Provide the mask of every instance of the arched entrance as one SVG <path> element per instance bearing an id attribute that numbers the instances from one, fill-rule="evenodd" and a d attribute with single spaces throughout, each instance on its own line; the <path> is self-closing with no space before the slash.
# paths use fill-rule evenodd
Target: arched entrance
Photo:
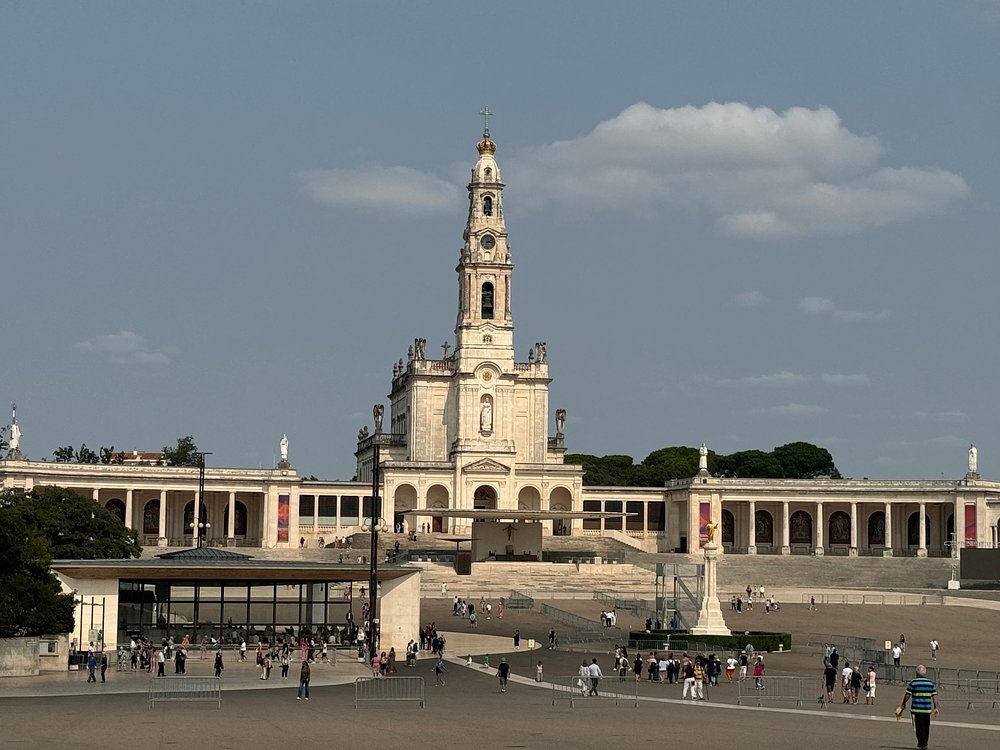
<path id="1" fill-rule="evenodd" d="M 125 513 L 126 509 L 125 504 L 120 498 L 112 498 L 105 503 L 105 507 L 115 515 L 124 525 L 129 526 L 126 522 Z"/>
<path id="2" fill-rule="evenodd" d="M 538 490 L 534 487 L 523 487 L 518 494 L 518 510 L 533 511 L 541 511 L 541 496 Z"/>
<path id="3" fill-rule="evenodd" d="M 404 513 L 417 508 L 417 491 L 412 485 L 404 484 L 396 488 L 393 499 L 394 504 L 393 511 L 393 528 L 396 533 L 402 533 L 404 529 L 405 519 Z"/>
<path id="4" fill-rule="evenodd" d="M 549 498 L 549 509 L 554 512 L 561 511 L 571 511 L 573 507 L 572 499 L 572 495 L 568 489 L 564 487 L 556 487 L 551 492 Z M 557 518 L 553 520 L 553 535 L 565 536 L 571 534 L 572 525 L 565 520 Z"/>
<path id="5" fill-rule="evenodd" d="M 208 538 L 209 522 L 207 508 L 204 502 L 200 503 L 199 517 L 198 520 L 199 524 L 206 524 L 201 528 L 196 530 L 191 527 L 194 520 L 194 501 L 189 501 L 185 506 L 183 514 L 183 535 L 194 537 L 196 533 L 203 539 Z"/>
<path id="6" fill-rule="evenodd" d="M 907 544 L 909 548 L 919 548 L 919 512 L 912 512 L 907 519 Z M 930 536 L 930 522 L 929 518 L 926 514 L 924 517 L 925 539 L 925 546 Z"/>
<path id="7" fill-rule="evenodd" d="M 143 508 L 143 522 L 142 527 L 144 535 L 159 535 L 159 520 L 160 500 L 157 498 L 148 501 Z"/>
<path id="8" fill-rule="evenodd" d="M 445 509 L 449 508 L 449 504 L 450 496 L 447 488 L 439 484 L 435 484 L 428 489 L 426 497 L 426 507 L 434 509 Z M 431 530 L 435 533 L 442 533 L 444 529 L 443 519 L 440 517 L 432 517 L 431 522 Z"/>
<path id="9" fill-rule="evenodd" d="M 757 510 L 755 514 L 755 538 L 757 546 L 773 546 L 773 535 L 774 531 L 773 526 L 773 518 L 770 512 L 763 510 Z"/>

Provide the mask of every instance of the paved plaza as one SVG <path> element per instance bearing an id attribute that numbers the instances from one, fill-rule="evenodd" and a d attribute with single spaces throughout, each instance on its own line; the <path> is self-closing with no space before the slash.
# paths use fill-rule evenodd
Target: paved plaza
<path id="1" fill-rule="evenodd" d="M 513 748 L 659 746 L 676 742 L 747 743 L 799 750 L 810 747 L 909 748 L 915 745 L 908 721 L 896 722 L 891 712 L 903 693 L 900 685 L 880 684 L 877 705 L 736 706 L 736 687 L 724 683 L 703 703 L 683 703 L 680 686 L 642 682 L 638 686 L 639 704 L 592 698 L 553 704 L 549 681 L 575 674 L 581 660 L 597 657 L 606 675 L 601 688 L 612 692 L 621 689 L 608 652 L 547 649 L 548 627 L 560 627 L 534 610 L 507 610 L 502 621 L 495 615 L 472 631 L 464 620 L 450 615 L 451 599 L 424 599 L 422 620 L 434 621 L 447 638 L 448 672 L 443 686 L 433 686 L 432 659 L 424 657 L 414 668 L 399 667 L 399 673 L 426 679 L 426 708 L 404 703 L 354 706 L 353 679 L 368 672 L 344 651 L 335 665 L 315 664 L 310 702 L 295 700 L 298 666 L 292 666 L 288 681 L 281 681 L 275 669 L 269 681 L 261 681 L 253 662 L 241 663 L 227 651 L 222 709 L 207 703 L 160 704 L 149 710 L 146 695 L 149 676 L 108 670 L 108 683 L 87 684 L 85 671 L 0 680 L 0 716 L 5 747 L 135 749 L 172 747 L 271 748 L 293 743 L 296 748 L 359 747 L 375 742 L 379 747 L 434 748 L 471 744 Z M 806 605 L 786 604 L 778 614 L 748 613 L 738 621 L 727 611 L 730 626 L 790 630 L 794 633 L 870 634 L 906 632 L 910 649 L 920 649 L 933 636 L 942 641 L 941 667 L 995 669 L 1000 661 L 1000 611 L 973 608 L 834 605 L 812 613 Z M 931 733 L 933 748 L 993 748 L 1000 742 L 1000 709 L 945 706 Z M 814 675 L 819 695 L 819 658 L 804 648 L 767 656 L 768 674 Z M 555 606 L 598 619 L 600 608 L 597 601 L 554 601 Z M 494 669 L 502 655 L 512 666 L 511 687 L 501 695 Z M 189 662 L 189 675 L 211 674 L 211 660 L 200 661 L 196 650 Z M 619 630 L 609 629 L 608 642 L 624 641 L 632 621 L 622 616 Z M 535 664 L 543 661 L 544 683 L 535 683 Z M 521 649 L 513 650 L 513 629 L 521 630 Z M 488 652 L 492 669 L 479 666 Z M 631 675 L 623 692 L 636 690 Z M 539 644 L 534 651 L 526 647 L 530 638 Z M 470 653 L 475 665 L 465 666 Z"/>

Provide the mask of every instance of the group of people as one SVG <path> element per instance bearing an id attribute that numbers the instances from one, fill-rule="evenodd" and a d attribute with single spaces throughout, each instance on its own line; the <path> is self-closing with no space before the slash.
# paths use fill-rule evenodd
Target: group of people
<path id="1" fill-rule="evenodd" d="M 493 603 L 482 596 L 478 605 L 455 596 L 453 600 L 453 616 L 463 617 L 467 617 L 469 622 L 469 626 L 475 628 L 478 624 L 478 619 L 481 614 L 488 620 L 492 619 L 493 611 Z M 499 600 L 496 611 L 498 618 L 502 620 L 504 616 L 505 608 L 505 600 L 502 596 Z"/>
<path id="2" fill-rule="evenodd" d="M 373 654 L 370 665 L 372 670 L 373 677 L 385 677 L 389 675 L 397 673 L 395 648 L 391 647 L 388 653 L 384 651 L 379 654 Z M 412 640 L 407 648 L 408 659 L 409 664 L 409 652 L 413 642 Z"/>
<path id="3" fill-rule="evenodd" d="M 731 611 L 737 612 L 741 612 L 745 609 L 748 611 L 752 611 L 755 602 L 763 603 L 766 613 L 780 610 L 780 605 L 773 593 L 769 598 L 765 594 L 765 587 L 762 585 L 758 587 L 754 586 L 748 584 L 745 590 L 745 594 L 732 595 L 730 601 Z"/>
<path id="4" fill-rule="evenodd" d="M 600 614 L 600 620 L 602 627 L 609 628 L 617 626 L 617 615 L 615 609 L 613 608 L 610 610 L 602 610 Z"/>

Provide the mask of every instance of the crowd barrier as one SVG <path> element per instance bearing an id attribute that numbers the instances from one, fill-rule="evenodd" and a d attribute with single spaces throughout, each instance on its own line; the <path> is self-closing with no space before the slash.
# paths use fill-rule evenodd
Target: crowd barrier
<path id="1" fill-rule="evenodd" d="M 781 701 L 794 702 L 796 706 L 802 706 L 803 678 L 791 676 L 764 676 L 760 678 L 759 685 L 757 678 L 751 677 L 738 681 L 737 704 L 741 705 L 745 702 L 756 701 L 757 706 L 762 706 L 764 701 L 775 702 Z"/>
<path id="2" fill-rule="evenodd" d="M 362 702 L 387 701 L 417 701 L 422 709 L 425 705 L 425 682 L 423 677 L 364 677 L 355 679 L 355 709 Z"/>
<path id="3" fill-rule="evenodd" d="M 819 593 L 815 594 L 801 594 L 801 604 L 810 604 L 814 598 L 816 605 L 827 604 L 844 604 L 861 605 L 865 604 L 884 605 L 944 605 L 944 599 L 943 595 L 932 595 L 897 593 L 885 593 L 881 594 L 867 593 Z"/>
<path id="4" fill-rule="evenodd" d="M 176 702 L 213 701 L 217 703 L 217 707 L 221 708 L 222 679 L 215 677 L 193 677 L 182 676 L 178 677 L 157 677 L 150 679 L 148 697 L 150 710 L 156 702 Z"/>
<path id="5" fill-rule="evenodd" d="M 618 680 L 617 675 L 604 677 L 598 681 L 596 696 L 590 694 L 592 686 L 590 679 L 577 675 L 572 676 L 561 676 L 550 680 L 552 685 L 552 705 L 556 705 L 558 701 L 568 700 L 570 707 L 574 707 L 577 701 L 614 701 L 615 706 L 626 702 L 638 708 L 638 684 L 633 678 L 622 682 Z"/>

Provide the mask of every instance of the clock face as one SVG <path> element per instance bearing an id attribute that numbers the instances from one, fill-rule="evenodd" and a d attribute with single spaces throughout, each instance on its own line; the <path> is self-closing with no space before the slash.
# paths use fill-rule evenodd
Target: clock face
<path id="1" fill-rule="evenodd" d="M 494 236 L 487 234 L 480 239 L 480 245 L 483 249 L 490 250 L 494 248 L 496 243 Z"/>

